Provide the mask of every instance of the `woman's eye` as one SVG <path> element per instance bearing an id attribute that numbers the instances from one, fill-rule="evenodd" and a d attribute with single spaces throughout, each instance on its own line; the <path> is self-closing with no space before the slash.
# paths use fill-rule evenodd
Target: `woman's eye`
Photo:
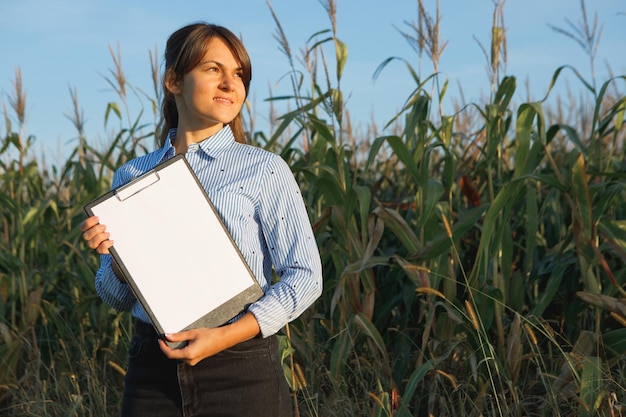
<path id="1" fill-rule="evenodd" d="M 208 66 L 203 69 L 207 72 L 219 72 L 219 67 L 215 66 Z"/>

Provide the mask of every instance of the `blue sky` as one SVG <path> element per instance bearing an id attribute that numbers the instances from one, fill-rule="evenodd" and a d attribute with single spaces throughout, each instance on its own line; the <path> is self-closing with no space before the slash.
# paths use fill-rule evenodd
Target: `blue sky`
<path id="1" fill-rule="evenodd" d="M 87 138 L 95 144 L 108 141 L 109 135 L 104 127 L 106 104 L 117 98 L 105 79 L 114 65 L 108 49 L 119 47 L 126 77 L 134 87 L 152 92 L 148 50 L 162 52 L 168 35 L 183 24 L 199 20 L 221 24 L 241 35 L 250 53 L 253 65 L 253 78 L 250 98 L 256 106 L 259 118 L 264 118 L 265 101 L 271 89 L 273 95 L 290 92 L 287 78 L 288 64 L 274 37 L 275 25 L 265 0 L 190 0 L 177 2 L 156 0 L 114 0 L 106 1 L 72 0 L 0 0 L 0 37 L 2 44 L 0 63 L 0 103 L 7 106 L 16 68 L 21 68 L 27 99 L 26 133 L 37 137 L 35 149 L 45 153 L 53 160 L 76 143 L 76 133 L 70 121 L 63 116 L 73 110 L 68 88 L 75 88 L 86 119 Z M 337 0 L 338 35 L 348 46 L 350 52 L 341 87 L 349 97 L 348 107 L 354 124 L 368 124 L 373 117 L 380 127 L 395 114 L 415 86 L 402 63 L 393 63 L 374 81 L 372 77 L 377 67 L 388 57 L 395 56 L 409 60 L 417 68 L 418 57 L 397 30 L 409 30 L 406 23 L 417 20 L 417 0 Z M 518 78 L 518 94 L 526 96 L 524 85 L 528 79 L 534 100 L 544 96 L 553 72 L 561 65 L 575 66 L 585 78 L 590 76 L 589 59 L 578 44 L 551 29 L 548 24 L 568 28 L 565 19 L 577 24 L 581 18 L 579 0 L 507 0 L 504 11 L 508 42 L 507 73 Z M 492 0 L 441 0 L 441 37 L 448 42 L 440 63 L 440 73 L 450 81 L 448 98 L 458 97 L 460 83 L 466 101 L 475 101 L 489 92 L 485 58 L 479 42 L 488 47 L 494 4 Z M 626 36 L 626 4 L 621 0 L 587 0 L 587 13 L 592 19 L 596 12 L 603 31 L 596 62 L 597 79 L 601 82 L 606 80 L 608 66 L 613 74 L 626 74 L 626 56 L 623 52 L 623 41 Z M 314 33 L 331 28 L 325 11 L 318 0 L 272 0 L 271 4 L 282 24 L 292 49 L 299 52 Z M 432 74 L 432 65 L 425 56 L 421 65 L 423 77 Z M 424 0 L 430 14 L 435 15 L 435 0 Z M 572 79 L 568 86 L 578 88 L 579 83 Z M 6 128 L 2 117 L 0 127 L 3 136 Z"/>

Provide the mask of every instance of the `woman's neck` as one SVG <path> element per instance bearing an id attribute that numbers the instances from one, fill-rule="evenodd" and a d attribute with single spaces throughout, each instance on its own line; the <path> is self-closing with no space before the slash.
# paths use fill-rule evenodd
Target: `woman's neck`
<path id="1" fill-rule="evenodd" d="M 216 125 L 209 128 L 201 129 L 197 130 L 181 128 L 180 126 L 177 128 L 176 137 L 173 144 L 177 154 L 182 153 L 186 153 L 188 147 L 192 144 L 201 142 L 209 138 L 222 129 L 225 125 L 221 124 L 220 125 Z"/>

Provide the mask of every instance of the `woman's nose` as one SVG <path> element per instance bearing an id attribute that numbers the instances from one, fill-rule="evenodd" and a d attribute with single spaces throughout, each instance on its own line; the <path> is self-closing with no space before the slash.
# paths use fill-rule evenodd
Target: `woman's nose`
<path id="1" fill-rule="evenodd" d="M 230 74 L 224 73 L 222 79 L 222 81 L 220 85 L 221 88 L 227 91 L 232 91 L 234 88 L 236 81 L 236 76 Z"/>

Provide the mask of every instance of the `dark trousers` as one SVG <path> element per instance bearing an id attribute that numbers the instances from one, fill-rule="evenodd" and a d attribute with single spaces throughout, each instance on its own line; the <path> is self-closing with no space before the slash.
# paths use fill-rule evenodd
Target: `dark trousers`
<path id="1" fill-rule="evenodd" d="M 184 363 L 166 358 L 159 348 L 156 333 L 150 325 L 138 321 L 129 351 L 129 365 L 125 380 L 125 387 L 122 408 L 122 417 L 218 416 L 223 417 L 289 417 L 293 415 L 289 390 L 281 367 L 276 336 L 252 339 L 204 360 L 192 367 Z"/>

